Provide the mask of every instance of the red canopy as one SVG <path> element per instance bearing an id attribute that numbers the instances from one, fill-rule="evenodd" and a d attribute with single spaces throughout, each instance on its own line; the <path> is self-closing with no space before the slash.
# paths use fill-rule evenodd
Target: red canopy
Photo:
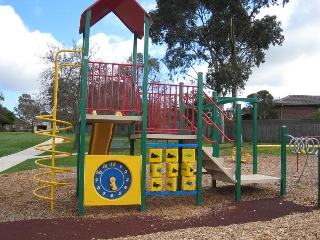
<path id="1" fill-rule="evenodd" d="M 90 27 L 99 21 L 108 14 L 112 12 L 119 18 L 130 31 L 136 34 L 140 40 L 144 35 L 144 16 L 146 13 L 150 20 L 150 26 L 153 22 L 151 17 L 140 5 L 136 0 L 98 0 L 83 12 L 81 16 L 80 23 L 79 34 L 83 33 L 85 28 L 85 24 L 86 12 L 91 9 L 91 16 Z"/>

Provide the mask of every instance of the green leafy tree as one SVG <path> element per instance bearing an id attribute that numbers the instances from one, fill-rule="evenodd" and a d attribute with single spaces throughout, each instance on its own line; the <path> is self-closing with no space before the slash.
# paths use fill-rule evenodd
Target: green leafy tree
<path id="1" fill-rule="evenodd" d="M 167 48 L 164 61 L 171 74 L 187 74 L 194 66 L 206 64 L 208 68 L 206 75 L 206 86 L 220 94 L 232 93 L 235 97 L 238 89 L 244 89 L 245 84 L 252 72 L 252 67 L 258 66 L 265 61 L 265 54 L 270 45 L 281 45 L 284 40 L 280 22 L 276 20 L 276 16 L 271 16 L 267 15 L 261 18 L 257 18 L 261 9 L 267 7 L 281 3 L 284 5 L 290 0 L 232 0 L 228 1 L 214 0 L 201 0 L 197 1 L 191 0 L 157 0 L 157 8 L 150 13 L 155 21 L 149 32 L 154 44 L 166 44 Z"/>
<path id="2" fill-rule="evenodd" d="M 2 105 L 2 103 L 1 102 L 5 100 L 5 99 L 2 92 L 0 92 L 0 105 Z"/>
<path id="3" fill-rule="evenodd" d="M 57 118 L 66 121 L 71 122 L 77 129 L 78 123 L 79 99 L 80 93 L 80 66 L 64 66 L 59 68 L 58 78 L 57 113 Z M 54 70 L 56 53 L 62 49 L 69 49 L 65 46 L 60 47 L 58 46 L 48 44 L 48 48 L 46 52 L 39 56 L 41 62 L 49 66 L 41 72 L 39 79 L 41 83 L 41 91 L 40 93 L 42 101 L 42 106 L 45 112 L 52 113 L 54 104 Z M 58 64 L 81 64 L 82 54 L 81 52 L 71 52 L 69 53 L 60 53 L 58 59 Z M 72 50 L 82 50 L 82 46 L 73 42 Z M 95 44 L 90 51 L 90 57 L 99 49 Z"/>
<path id="4" fill-rule="evenodd" d="M 308 115 L 308 117 L 315 119 L 320 119 L 320 111 L 318 110 Z"/>
<path id="5" fill-rule="evenodd" d="M 5 98 L 1 91 L 0 94 L 0 119 L 1 131 L 3 130 L 3 126 L 8 125 L 14 124 L 16 118 L 15 117 L 14 113 L 9 110 L 5 107 L 3 107 L 1 102 L 5 100 Z"/>
<path id="6" fill-rule="evenodd" d="M 274 97 L 266 90 L 262 90 L 258 92 L 257 91 L 258 105 L 258 119 L 277 119 L 278 117 L 278 113 L 274 108 L 275 104 L 274 103 Z M 251 103 L 247 103 L 247 108 L 242 109 L 243 112 L 247 117 L 248 118 L 252 119 L 252 114 L 253 104 Z M 246 97 L 248 98 L 252 98 L 254 94 L 251 94 Z M 251 117 L 248 117 L 248 114 L 251 114 Z"/>
<path id="7" fill-rule="evenodd" d="M 37 116 L 41 114 L 41 106 L 40 101 L 39 101 L 34 97 L 29 94 L 22 94 L 18 99 L 18 107 L 15 107 L 14 110 L 15 113 L 19 118 L 28 123 L 32 125 L 32 130 L 33 132 L 34 123 L 36 119 L 36 115 Z"/>
<path id="8" fill-rule="evenodd" d="M 57 119 L 72 123 L 76 132 L 78 128 L 79 116 L 80 85 L 80 72 L 81 70 L 79 66 L 64 66 L 59 68 L 58 79 L 57 106 Z M 65 49 L 71 49 L 66 46 L 59 46 L 48 44 L 47 47 L 47 51 L 38 57 L 42 63 L 47 64 L 47 67 L 40 73 L 39 80 L 41 83 L 41 89 L 40 93 L 41 99 L 41 104 L 44 111 L 48 113 L 53 113 L 54 101 L 54 78 L 55 68 L 54 70 L 56 53 L 60 50 Z M 82 52 L 70 52 L 68 53 L 60 53 L 58 59 L 58 65 L 65 64 L 75 64 L 80 65 L 82 58 Z M 89 60 L 91 60 L 99 49 L 99 45 L 92 45 L 89 52 Z M 82 50 L 82 46 L 73 41 L 72 50 Z M 77 134 L 74 143 L 74 148 L 76 148 L 78 135 Z M 95 59 L 98 61 L 101 59 Z"/>
<path id="9" fill-rule="evenodd" d="M 160 65 L 161 65 L 160 61 L 156 58 L 154 58 L 149 55 L 148 58 L 148 81 L 151 82 L 161 82 L 161 78 Z M 137 64 L 143 66 L 143 54 L 141 53 L 137 53 Z M 127 61 L 127 63 L 132 63 L 132 56 L 130 56 Z M 141 72 L 139 73 L 140 77 L 143 77 L 142 70 L 143 70 L 141 67 Z"/>

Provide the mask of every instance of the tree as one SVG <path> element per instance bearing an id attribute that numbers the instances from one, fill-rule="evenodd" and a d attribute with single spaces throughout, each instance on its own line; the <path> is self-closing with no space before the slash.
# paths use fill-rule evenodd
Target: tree
<path id="1" fill-rule="evenodd" d="M 278 113 L 274 108 L 275 104 L 274 103 L 274 97 L 266 90 L 262 90 L 258 92 L 257 91 L 258 105 L 258 119 L 274 119 L 278 118 Z M 250 120 L 251 118 L 252 120 L 252 114 L 253 104 L 251 103 L 247 103 L 247 108 L 243 108 L 243 113 L 246 115 L 251 114 Z M 248 98 L 252 98 L 254 94 L 251 94 L 246 97 Z"/>
<path id="2" fill-rule="evenodd" d="M 308 115 L 308 117 L 315 119 L 320 119 L 320 111 L 318 110 Z"/>
<path id="3" fill-rule="evenodd" d="M 80 88 L 80 66 L 65 66 L 60 68 L 58 75 L 57 113 L 57 119 L 70 122 L 74 125 L 74 129 L 78 134 L 79 114 Z M 42 102 L 43 109 L 48 113 L 52 113 L 54 104 L 54 69 L 56 53 L 62 49 L 69 49 L 65 46 L 60 47 L 52 44 L 47 44 L 48 50 L 44 54 L 39 56 L 41 62 L 49 66 L 41 72 L 39 79 L 42 85 L 40 93 Z M 66 52 L 59 54 L 58 60 L 58 66 L 64 63 L 69 64 L 75 64 L 80 65 L 82 60 L 82 52 Z M 89 53 L 89 60 L 91 60 L 100 47 L 95 44 L 91 46 Z M 82 45 L 77 45 L 75 41 L 73 42 L 72 50 L 82 50 Z M 77 148 L 77 143 L 78 135 L 77 133 L 73 148 Z"/>
<path id="4" fill-rule="evenodd" d="M 148 78 L 149 82 L 161 82 L 160 63 L 158 59 L 156 58 L 154 58 L 149 55 L 148 58 Z M 143 65 L 143 54 L 141 53 L 137 53 L 137 64 L 139 65 Z M 127 63 L 132 63 L 132 56 L 130 56 L 127 61 Z M 141 77 L 143 77 L 142 71 L 143 69 L 141 68 L 140 78 Z"/>
<path id="5" fill-rule="evenodd" d="M 166 44 L 167 48 L 164 60 L 171 74 L 187 74 L 193 66 L 207 64 L 208 68 L 206 75 L 206 86 L 220 94 L 226 94 L 231 92 L 234 97 L 238 89 L 244 89 L 246 82 L 251 74 L 251 68 L 259 65 L 265 61 L 265 53 L 268 49 L 270 45 L 281 45 L 284 40 L 280 22 L 276 21 L 276 16 L 265 16 L 259 19 L 257 16 L 262 8 L 277 4 L 282 1 L 283 6 L 290 0 L 232 0 L 228 1 L 214 0 L 201 0 L 197 1 L 191 0 L 157 0 L 157 8 L 150 12 L 154 22 L 150 30 L 150 35 L 154 44 Z"/>
<path id="6" fill-rule="evenodd" d="M 59 119 L 70 122 L 77 128 L 78 124 L 79 110 L 80 82 L 80 66 L 66 66 L 60 68 L 58 78 L 58 86 L 57 109 L 57 119 Z M 57 52 L 62 49 L 68 49 L 64 46 L 60 47 L 55 45 L 48 44 L 48 50 L 44 54 L 39 56 L 41 62 L 46 64 L 49 66 L 40 73 L 41 90 L 40 94 L 43 102 L 42 104 L 46 112 L 52 113 L 54 104 L 54 71 L 55 57 Z M 82 56 L 82 52 L 72 52 L 59 53 L 58 64 L 60 65 L 64 63 L 73 64 L 81 64 Z M 82 50 L 82 46 L 73 42 L 72 50 Z M 98 48 L 95 44 L 90 50 L 90 59 Z"/>
<path id="7" fill-rule="evenodd" d="M 2 92 L 0 92 L 0 105 L 2 105 L 1 102 L 5 100 L 5 99 Z"/>
<path id="8" fill-rule="evenodd" d="M 33 97 L 29 94 L 22 94 L 18 99 L 18 107 L 15 107 L 14 110 L 15 114 L 21 119 L 26 122 L 32 125 L 32 130 L 33 132 L 34 123 L 36 119 L 36 115 L 37 116 L 41 114 L 41 106 L 39 101 L 34 97 Z"/>
<path id="9" fill-rule="evenodd" d="M 0 119 L 1 131 L 3 127 L 4 126 L 10 124 L 14 124 L 16 118 L 15 117 L 14 113 L 13 113 L 5 107 L 3 107 L 1 102 L 5 100 L 5 98 L 1 91 L 0 94 Z"/>

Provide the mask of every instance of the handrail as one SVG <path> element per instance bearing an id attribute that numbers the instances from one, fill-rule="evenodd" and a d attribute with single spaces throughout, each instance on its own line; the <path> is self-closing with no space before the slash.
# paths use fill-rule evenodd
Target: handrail
<path id="1" fill-rule="evenodd" d="M 225 137 L 227 141 L 231 142 L 235 142 L 236 140 L 231 139 L 216 125 L 217 124 L 213 122 L 210 118 L 205 112 L 202 112 L 203 117 L 202 119 L 209 125 L 213 126 L 217 129 L 219 133 Z"/>
<path id="2" fill-rule="evenodd" d="M 212 143 L 216 143 L 216 140 L 211 139 L 207 138 L 204 134 L 202 134 L 202 138 L 206 141 Z M 192 124 L 192 122 L 188 119 L 187 118 L 183 113 L 183 118 L 194 128 L 197 130 L 198 130 L 198 128 Z"/>
<path id="3" fill-rule="evenodd" d="M 209 97 L 203 90 L 203 93 L 208 100 L 209 98 L 209 100 L 217 109 L 225 118 L 227 121 L 232 122 L 236 122 L 236 120 L 234 119 L 229 118 L 217 104 L 213 101 L 211 97 Z"/>

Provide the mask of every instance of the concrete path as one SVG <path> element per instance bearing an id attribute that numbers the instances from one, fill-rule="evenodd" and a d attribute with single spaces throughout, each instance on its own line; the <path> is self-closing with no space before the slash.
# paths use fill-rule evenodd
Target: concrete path
<path id="1" fill-rule="evenodd" d="M 28 159 L 37 158 L 39 154 L 43 153 L 43 151 L 36 150 L 34 147 L 31 147 L 27 149 L 10 155 L 6 156 L 0 158 L 0 172 L 1 172 L 14 166 Z M 56 143 L 61 142 L 64 140 L 61 138 L 56 138 L 55 141 Z M 52 143 L 52 139 L 51 139 L 47 141 L 43 143 L 45 144 L 50 144 Z M 52 147 L 48 146 L 45 146 L 44 149 L 49 149 Z"/>

